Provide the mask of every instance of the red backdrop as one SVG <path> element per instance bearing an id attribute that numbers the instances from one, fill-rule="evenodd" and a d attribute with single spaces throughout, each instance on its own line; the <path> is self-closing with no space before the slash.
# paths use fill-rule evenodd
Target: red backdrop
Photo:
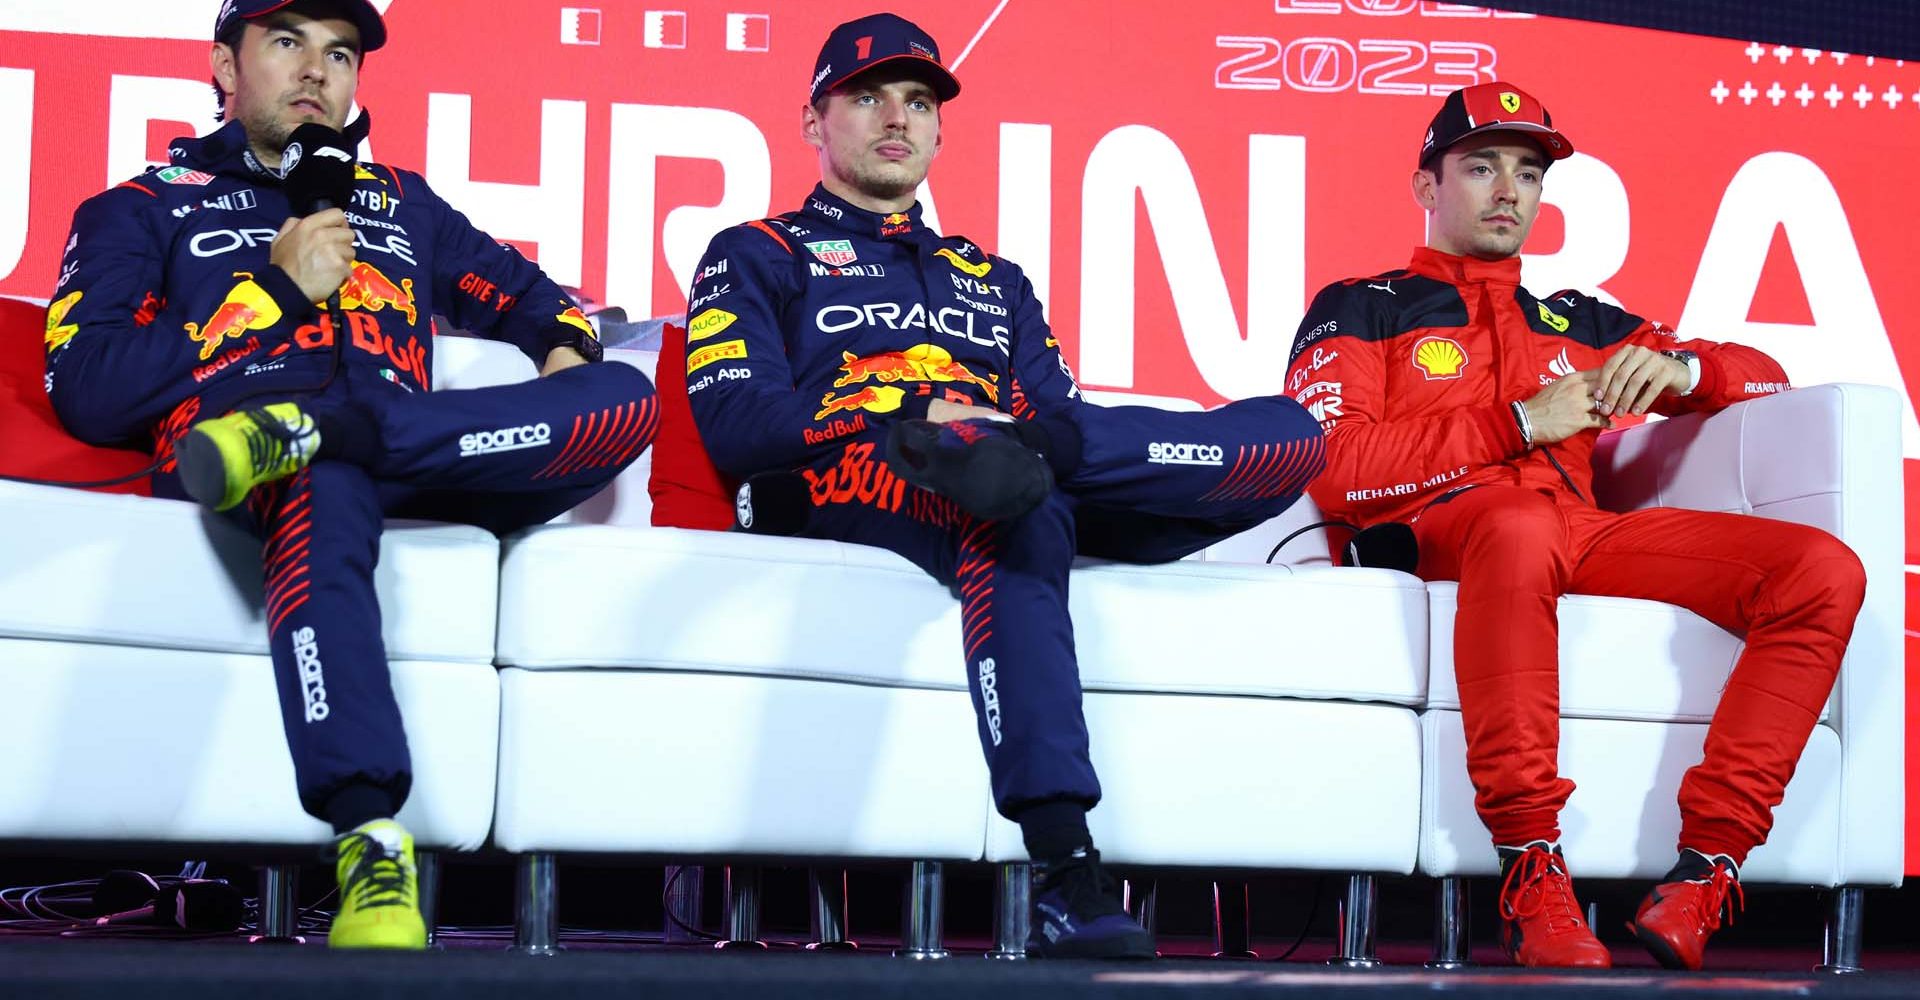
<path id="1" fill-rule="evenodd" d="M 1799 384 L 1846 379 L 1908 388 L 1901 372 L 1920 350 L 1920 277 L 1905 241 L 1920 208 L 1910 166 L 1920 160 L 1920 69 L 1896 61 L 1531 17 L 1427 0 L 1216 0 L 1203 4 L 1097 0 L 899 0 L 893 5 L 938 38 L 966 91 L 945 110 L 945 147 L 934 167 L 929 197 L 939 224 L 1020 261 L 1034 277 L 1076 370 L 1089 387 L 1210 402 L 1279 388 L 1286 348 L 1308 297 L 1329 280 L 1399 266 L 1424 230 L 1406 184 L 1427 119 L 1449 89 L 1498 76 L 1539 96 L 1582 154 L 1553 168 L 1525 272 L 1535 291 L 1581 286 L 1698 336 L 1748 341 L 1776 353 Z M 674 313 L 707 236 L 726 224 L 798 206 L 818 168 L 797 127 L 817 45 L 832 24 L 868 9 L 799 0 L 671 0 L 569 7 L 531 0 L 460 4 L 389 0 L 390 45 L 367 60 L 360 97 L 376 118 L 371 155 L 419 171 L 484 228 L 536 255 L 554 276 L 633 313 Z M 205 50 L 217 1 L 67 3 L 21 0 L 0 13 L 0 293 L 44 297 L 54 285 L 70 213 L 76 202 L 162 158 L 169 137 L 212 127 Z M 1920 638 L 1919 587 L 1909 571 L 1908 647 Z M 1909 403 L 1904 427 L 1911 484 L 1920 441 Z M 1920 838 L 1909 836 L 1909 871 L 1920 871 Z"/>

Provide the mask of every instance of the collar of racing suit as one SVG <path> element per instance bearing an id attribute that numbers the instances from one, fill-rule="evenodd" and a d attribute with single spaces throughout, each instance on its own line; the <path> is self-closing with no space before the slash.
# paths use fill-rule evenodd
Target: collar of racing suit
<path id="1" fill-rule="evenodd" d="M 169 160 L 172 165 L 191 167 L 208 173 L 280 180 L 280 174 L 262 163 L 252 154 L 244 124 L 236 120 L 227 123 L 215 131 L 199 138 L 187 137 L 176 138 L 169 146 Z M 343 128 L 341 134 L 356 148 L 365 140 L 370 130 L 370 117 L 364 110 Z"/>
<path id="2" fill-rule="evenodd" d="M 917 201 L 903 213 L 879 213 L 860 208 L 832 194 L 821 184 L 816 184 L 805 206 L 799 214 L 827 226 L 876 238 L 897 238 L 925 232 L 921 222 L 922 207 Z"/>
<path id="3" fill-rule="evenodd" d="M 1448 254 L 1429 247 L 1416 247 L 1407 270 L 1456 285 L 1473 284 L 1487 284 L 1519 287 L 1521 275 L 1521 261 L 1518 255 L 1491 261 L 1471 257 Z"/>

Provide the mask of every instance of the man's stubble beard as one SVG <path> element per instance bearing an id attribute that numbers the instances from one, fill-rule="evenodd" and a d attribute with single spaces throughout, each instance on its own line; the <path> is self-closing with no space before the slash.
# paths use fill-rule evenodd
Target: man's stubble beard
<path id="1" fill-rule="evenodd" d="M 889 170 L 884 167 L 866 168 L 856 165 L 849 169 L 848 180 L 854 188 L 867 196 L 880 200 L 893 200 L 918 191 L 919 179 L 909 179 L 911 171 Z M 919 175 L 924 179 L 924 171 Z"/>
<path id="2" fill-rule="evenodd" d="M 272 110 L 264 109 L 242 117 L 242 121 L 247 133 L 250 144 L 258 150 L 270 151 L 272 161 L 277 162 L 291 137 L 292 127 L 282 122 Z"/>

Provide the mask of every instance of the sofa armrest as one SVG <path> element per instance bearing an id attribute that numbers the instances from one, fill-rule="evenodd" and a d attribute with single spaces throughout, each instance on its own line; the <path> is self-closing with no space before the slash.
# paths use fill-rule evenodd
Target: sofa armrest
<path id="1" fill-rule="evenodd" d="M 1603 435 L 1594 454 L 1594 493 L 1600 507 L 1620 511 L 1662 506 L 1752 514 L 1819 527 L 1834 534 L 1857 552 L 1867 572 L 1866 596 L 1837 682 L 1832 719 L 1843 745 L 1839 873 L 1847 884 L 1898 885 L 1904 868 L 1905 694 L 1903 639 L 1904 510 L 1900 396 L 1886 387 L 1827 383 L 1745 402 L 1711 415 L 1687 415 Z"/>

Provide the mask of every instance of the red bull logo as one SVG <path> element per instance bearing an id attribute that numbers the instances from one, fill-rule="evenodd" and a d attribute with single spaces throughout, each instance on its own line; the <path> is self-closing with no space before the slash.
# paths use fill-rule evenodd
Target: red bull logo
<path id="1" fill-rule="evenodd" d="M 267 292 L 252 280 L 252 274 L 238 271 L 234 276 L 244 279 L 231 291 L 206 324 L 185 323 L 184 327 L 191 340 L 202 345 L 198 355 L 201 361 L 208 361 L 228 340 L 238 340 L 250 331 L 264 330 L 278 323 L 283 316 L 280 308 Z"/>
<path id="2" fill-rule="evenodd" d="M 879 234 L 882 237 L 886 237 L 904 234 L 912 229 L 910 217 L 904 213 L 894 213 L 885 217 Z"/>
<path id="3" fill-rule="evenodd" d="M 955 360 L 947 350 L 936 345 L 923 344 L 913 346 L 902 352 L 891 352 L 860 358 L 843 350 L 843 375 L 833 383 L 835 387 L 843 387 L 873 380 L 883 383 L 905 382 L 956 382 L 974 385 L 980 388 L 990 402 L 998 404 L 998 374 L 982 378 L 969 369 L 965 364 Z"/>
<path id="4" fill-rule="evenodd" d="M 418 322 L 411 278 L 402 279 L 397 285 L 370 263 L 355 260 L 348 277 L 339 290 L 342 309 L 376 312 L 387 307 L 404 313 L 410 326 Z"/>
<path id="5" fill-rule="evenodd" d="M 557 321 L 576 328 L 596 340 L 600 339 L 598 333 L 586 316 L 578 307 L 571 307 L 554 317 Z"/>
<path id="6" fill-rule="evenodd" d="M 78 332 L 78 324 L 65 324 L 67 316 L 83 297 L 83 292 L 77 290 L 50 304 L 47 315 L 44 348 L 48 355 L 63 346 Z"/>
<path id="7" fill-rule="evenodd" d="M 821 471 L 803 468 L 802 473 L 808 485 L 811 502 L 816 506 L 830 504 L 858 504 L 897 513 L 906 494 L 907 484 L 890 470 L 884 462 L 874 457 L 875 445 L 870 442 L 856 442 L 846 446 L 838 463 Z M 866 387 L 862 392 L 875 392 L 874 387 Z"/>
<path id="8" fill-rule="evenodd" d="M 891 412 L 898 409 L 906 393 L 900 388 L 889 386 L 865 386 L 849 395 L 836 397 L 831 391 L 822 396 L 822 407 L 814 416 L 815 421 L 823 420 L 836 413 L 854 413 L 864 410 L 878 413 Z"/>

